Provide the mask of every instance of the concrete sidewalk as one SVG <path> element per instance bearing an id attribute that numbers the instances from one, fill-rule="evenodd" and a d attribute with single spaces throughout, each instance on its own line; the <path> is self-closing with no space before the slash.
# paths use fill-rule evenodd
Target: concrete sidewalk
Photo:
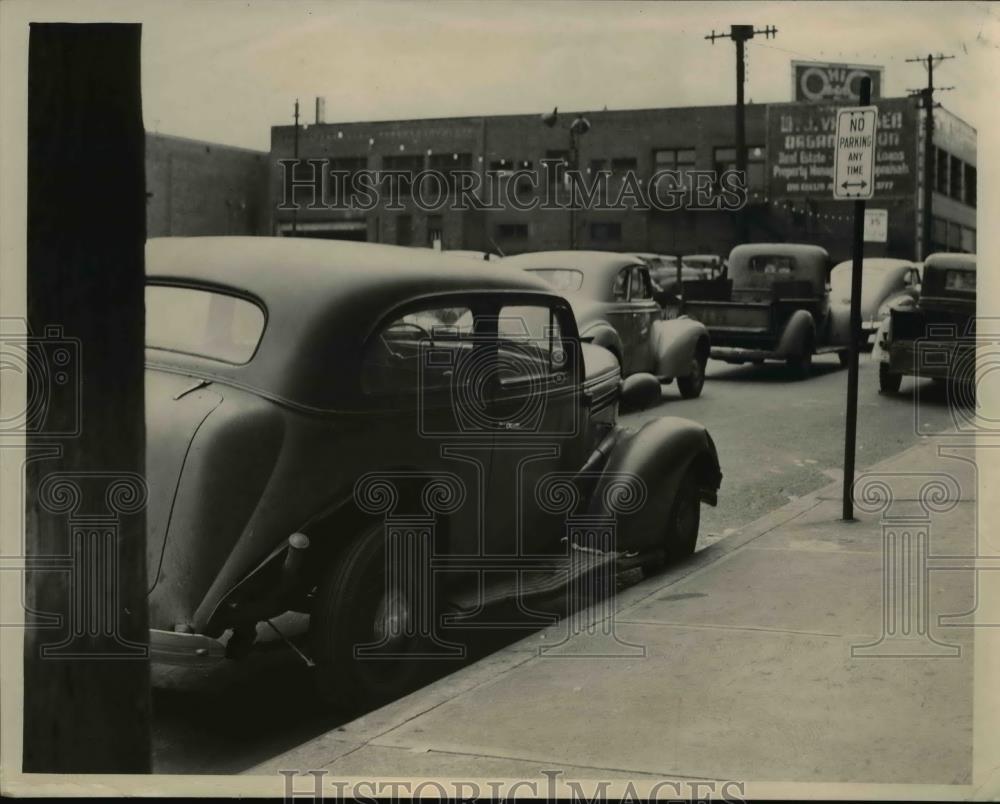
<path id="1" fill-rule="evenodd" d="M 938 455 L 937 440 L 911 449 L 859 475 L 864 481 L 883 476 L 894 498 L 888 512 L 878 512 L 880 486 L 868 485 L 871 512 L 857 511 L 858 522 L 842 523 L 839 483 L 796 501 L 695 555 L 691 560 L 625 590 L 615 598 L 614 628 L 570 633 L 568 619 L 247 772 L 272 775 L 282 769 L 327 770 L 332 776 L 522 778 L 560 769 L 570 779 L 695 778 L 751 781 L 970 784 L 972 771 L 973 679 L 971 612 L 975 607 L 975 572 L 933 570 L 935 558 L 946 555 L 954 566 L 976 553 L 976 473 L 969 461 Z M 916 539 L 919 532 L 928 532 L 931 572 L 921 572 L 923 553 L 916 549 L 909 565 L 898 563 L 908 551 L 893 550 L 883 567 L 883 538 Z M 910 608 L 883 605 L 884 568 L 893 570 Z M 928 473 L 945 474 L 929 515 L 918 499 Z M 884 638 L 893 626 L 898 638 Z"/>

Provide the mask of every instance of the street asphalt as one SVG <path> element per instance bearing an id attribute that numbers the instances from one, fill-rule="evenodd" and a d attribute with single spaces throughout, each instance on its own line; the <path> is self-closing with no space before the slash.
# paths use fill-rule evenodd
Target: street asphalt
<path id="1" fill-rule="evenodd" d="M 817 358 L 810 378 L 796 381 L 781 364 L 736 366 L 711 360 L 702 397 L 683 401 L 674 385 L 664 387 L 661 405 L 624 418 L 631 425 L 653 416 L 683 416 L 706 425 L 718 448 L 724 476 L 717 508 L 703 507 L 699 549 L 723 539 L 759 517 L 841 478 L 847 372 L 832 355 Z M 275 650 L 211 671 L 154 672 L 154 770 L 159 773 L 237 773 L 332 729 L 349 719 L 346 715 L 323 710 L 316 701 L 309 671 L 292 652 L 277 643 Z M 857 470 L 864 468 L 907 449 L 918 441 L 917 429 L 924 436 L 953 427 L 947 388 L 905 379 L 899 396 L 878 395 L 874 365 L 865 354 L 860 365 Z M 471 663 L 530 633 L 514 629 L 477 640 L 471 647 Z"/>

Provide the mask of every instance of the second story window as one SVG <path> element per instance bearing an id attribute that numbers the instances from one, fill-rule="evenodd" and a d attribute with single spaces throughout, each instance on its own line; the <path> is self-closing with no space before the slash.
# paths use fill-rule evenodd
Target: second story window
<path id="1" fill-rule="evenodd" d="M 659 149 L 654 151 L 654 172 L 666 170 L 675 171 L 680 174 L 680 182 L 689 186 L 692 180 L 688 175 L 691 170 L 695 169 L 696 163 L 696 151 L 692 148 L 674 148 L 672 149 Z"/>
<path id="2" fill-rule="evenodd" d="M 402 171 L 408 175 L 399 180 L 400 195 L 407 196 L 412 194 L 414 176 L 424 169 L 424 159 L 422 155 L 394 155 L 383 157 L 382 168 L 386 171 Z"/>
<path id="3" fill-rule="evenodd" d="M 444 153 L 430 155 L 428 168 L 443 174 L 446 178 L 446 182 L 449 192 L 455 193 L 457 185 L 457 172 L 470 170 L 472 166 L 472 155 L 468 153 Z"/>

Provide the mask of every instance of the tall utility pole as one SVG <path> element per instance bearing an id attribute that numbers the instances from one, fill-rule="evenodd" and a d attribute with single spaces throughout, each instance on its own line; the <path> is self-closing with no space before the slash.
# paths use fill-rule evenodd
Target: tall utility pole
<path id="1" fill-rule="evenodd" d="M 924 181 L 922 191 L 922 206 L 923 206 L 921 259 L 925 258 L 931 251 L 932 228 L 932 207 L 935 167 L 935 150 L 933 146 L 934 119 L 932 110 L 941 105 L 934 102 L 934 91 L 944 91 L 953 89 L 953 87 L 934 87 L 933 72 L 935 64 L 943 60 L 954 58 L 954 56 L 936 55 L 928 54 L 927 56 L 905 60 L 911 63 L 923 63 L 926 69 L 928 82 L 925 88 L 909 90 L 910 94 L 920 99 L 920 108 L 924 109 Z"/>
<path id="2" fill-rule="evenodd" d="M 730 34 L 712 32 L 704 37 L 714 44 L 716 39 L 729 38 L 736 44 L 736 105 L 735 109 L 736 157 L 736 170 L 746 177 L 747 167 L 744 90 L 746 78 L 745 73 L 745 43 L 757 34 L 762 34 L 769 38 L 777 34 L 777 28 L 769 25 L 764 29 L 755 29 L 753 25 L 731 25 Z M 740 213 L 740 239 L 744 242 L 748 239 L 748 228 L 745 213 Z"/>
<path id="3" fill-rule="evenodd" d="M 296 98 L 294 109 L 294 114 L 293 161 L 293 180 L 298 170 L 299 142 L 299 102 Z M 297 236 L 297 208 L 294 197 L 294 189 L 292 195 L 292 226 L 291 233 L 293 237 Z"/>

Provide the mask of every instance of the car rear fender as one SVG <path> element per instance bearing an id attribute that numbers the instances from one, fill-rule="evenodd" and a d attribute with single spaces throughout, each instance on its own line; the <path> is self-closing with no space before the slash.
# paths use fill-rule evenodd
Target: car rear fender
<path id="1" fill-rule="evenodd" d="M 580 334 L 581 340 L 595 344 L 611 351 L 621 363 L 623 356 L 623 348 L 621 339 L 617 330 L 606 321 L 602 320 L 593 323 L 582 329 Z"/>
<path id="2" fill-rule="evenodd" d="M 775 352 L 779 357 L 795 356 L 803 354 L 807 341 L 811 341 L 815 347 L 816 326 L 814 318 L 809 311 L 800 309 L 793 312 L 786 324 Z"/>
<path id="3" fill-rule="evenodd" d="M 685 377 L 691 373 L 693 357 L 698 356 L 708 357 L 710 346 L 710 338 L 708 330 L 701 322 L 685 317 L 657 321 L 653 323 L 652 341 L 656 368 L 654 372 L 658 377 Z"/>
<path id="4" fill-rule="evenodd" d="M 702 501 L 715 505 L 722 476 L 716 448 L 706 429 L 695 422 L 677 417 L 662 417 L 650 421 L 635 430 L 625 430 L 615 443 L 589 500 L 588 514 L 615 522 L 618 550 L 638 550 L 656 545 L 662 538 L 681 480 L 689 470 L 694 470 Z"/>

